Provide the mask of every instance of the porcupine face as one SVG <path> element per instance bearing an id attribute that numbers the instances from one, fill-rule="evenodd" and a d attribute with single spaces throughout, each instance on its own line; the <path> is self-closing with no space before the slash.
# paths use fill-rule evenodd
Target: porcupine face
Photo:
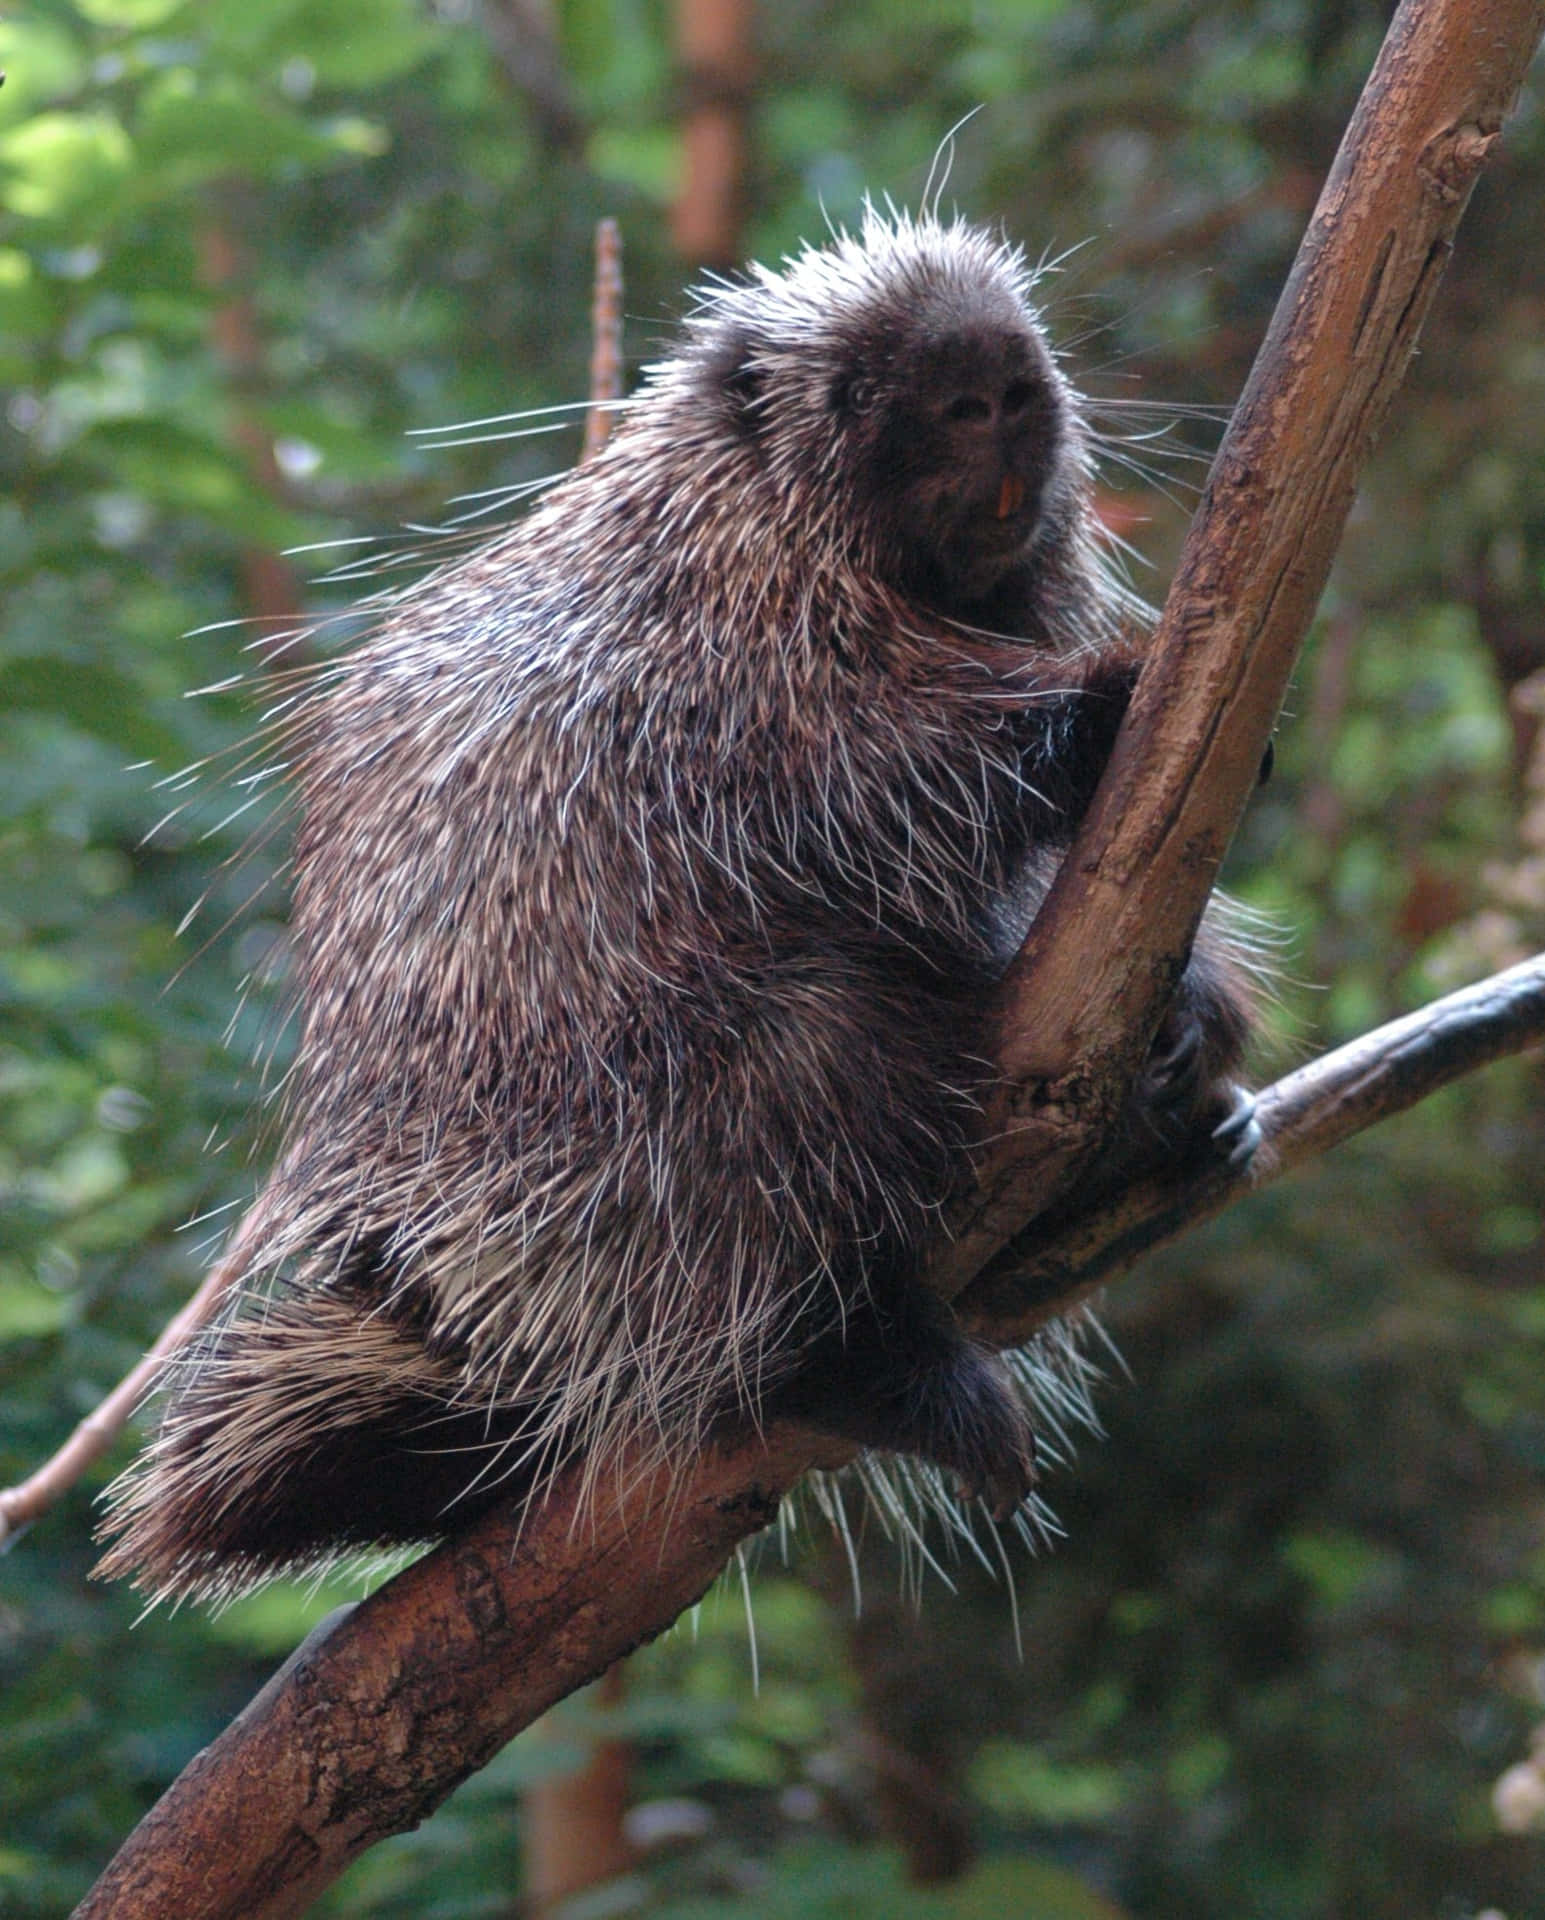
<path id="1" fill-rule="evenodd" d="M 851 448 L 855 491 L 869 499 L 887 561 L 906 588 L 942 611 L 969 615 L 1014 567 L 1028 563 L 1063 452 L 1063 405 L 1045 349 L 1024 319 L 923 312 L 900 338 L 834 380 L 830 398 Z"/>
<path id="2" fill-rule="evenodd" d="M 861 243 L 844 240 L 845 300 L 823 307 L 821 283 L 834 254 L 807 255 L 790 265 L 769 302 L 769 282 L 719 293 L 704 318 L 715 322 L 708 368 L 741 433 L 759 446 L 770 473 L 817 493 L 810 506 L 851 530 L 854 560 L 889 585 L 949 616 L 968 621 L 990 614 L 992 597 L 1010 575 L 1035 568 L 1038 553 L 1064 526 L 1081 483 L 1082 451 L 1072 398 L 1026 301 L 1026 280 L 1016 256 L 977 233 L 968 247 L 942 245 L 947 229 L 869 221 Z M 885 281 L 870 302 L 854 295 L 853 259 L 870 261 Z"/>

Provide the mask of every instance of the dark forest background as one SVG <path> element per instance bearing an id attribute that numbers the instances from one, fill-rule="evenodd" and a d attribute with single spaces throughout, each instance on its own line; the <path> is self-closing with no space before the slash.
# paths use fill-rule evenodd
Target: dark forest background
<path id="1" fill-rule="evenodd" d="M 581 397 L 587 384 L 592 227 L 612 213 L 625 236 L 629 368 L 655 354 L 699 265 L 777 255 L 857 213 L 865 190 L 916 205 L 943 135 L 965 115 L 944 200 L 1055 257 L 1048 321 L 1090 391 L 1175 404 L 1174 422 L 1106 467 L 1106 517 L 1148 557 L 1137 584 L 1157 600 L 1221 416 L 1236 393 L 1386 21 L 1373 0 L 768 0 L 761 6 L 630 0 L 35 0 L 0 26 L 0 1343 L 0 1484 L 33 1467 L 131 1363 L 195 1283 L 210 1236 L 251 1191 L 263 1148 L 251 1059 L 283 960 L 282 836 L 230 864 L 266 803 L 237 784 L 155 784 L 240 739 L 264 704 L 262 636 L 365 590 L 316 579 L 337 556 L 285 550 L 434 523 L 575 458 L 579 431 L 440 447 L 423 430 Z M 884 1544 L 865 1540 L 861 1607 L 844 1556 L 813 1526 L 754 1570 L 755 1662 L 738 1582 L 632 1663 L 609 1705 L 577 1701 L 515 1744 L 428 1824 L 360 1861 L 318 1912 L 438 1920 L 514 1912 L 539 1821 L 563 1819 L 563 1782 L 604 1734 L 631 1770 L 630 1871 L 570 1913 L 1359 1918 L 1545 1913 L 1545 1846 L 1529 1831 L 1530 1741 L 1545 1714 L 1545 1123 L 1538 1060 L 1492 1069 L 1254 1200 L 1109 1292 L 1105 1428 L 1050 1480 L 1067 1540 L 1002 1577 L 954 1563 L 909 1589 Z M 1476 195 L 1418 361 L 1369 476 L 1230 877 L 1283 931 L 1284 986 L 1262 1074 L 1542 945 L 1545 903 L 1545 131 L 1537 83 Z M 92 1506 L 106 1468 L 0 1561 L 0 1915 L 62 1914 L 165 1784 L 351 1584 L 273 1589 L 218 1616 L 153 1614 L 90 1581 Z"/>

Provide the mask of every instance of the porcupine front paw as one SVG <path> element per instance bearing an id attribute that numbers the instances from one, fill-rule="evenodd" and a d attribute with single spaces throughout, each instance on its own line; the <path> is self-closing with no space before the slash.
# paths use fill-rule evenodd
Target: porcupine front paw
<path id="1" fill-rule="evenodd" d="M 1181 1005 L 1171 1009 L 1159 1031 L 1133 1098 L 1133 1127 L 1140 1147 L 1142 1134 L 1200 1159 L 1221 1158 L 1232 1171 L 1241 1172 L 1248 1167 L 1263 1139 L 1254 1095 L 1232 1080 L 1218 1076 L 1210 1058 L 1209 1035 L 1203 1018 L 1192 1007 Z"/>

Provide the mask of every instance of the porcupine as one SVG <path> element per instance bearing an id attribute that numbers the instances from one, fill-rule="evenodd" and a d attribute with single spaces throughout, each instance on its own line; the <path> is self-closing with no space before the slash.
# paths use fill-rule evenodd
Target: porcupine
<path id="1" fill-rule="evenodd" d="M 1101 546 L 1086 417 L 1039 324 L 1022 255 L 970 224 L 867 211 L 860 233 L 702 290 L 675 352 L 650 370 L 607 445 L 515 526 L 421 582 L 291 716 L 301 807 L 292 908 L 300 1030 L 278 1160 L 244 1228 L 241 1281 L 217 1326 L 176 1364 L 158 1437 L 118 1492 L 104 1567 L 161 1595 L 215 1597 L 350 1548 L 433 1538 L 492 1499 L 529 1500 L 573 1461 L 597 1474 L 632 1450 L 680 1461 L 735 1422 L 789 1415 L 851 1443 L 915 1457 L 1006 1514 L 1034 1477 L 1028 1397 L 918 1276 L 921 1252 L 960 1173 L 991 1072 L 986 1009 L 1102 770 L 1136 673 L 1138 611 Z M 1206 921 L 1106 1168 L 1147 1155 L 1250 1151 L 1249 1101 L 1234 1084 L 1249 1022 L 1248 994 L 1226 936 Z"/>

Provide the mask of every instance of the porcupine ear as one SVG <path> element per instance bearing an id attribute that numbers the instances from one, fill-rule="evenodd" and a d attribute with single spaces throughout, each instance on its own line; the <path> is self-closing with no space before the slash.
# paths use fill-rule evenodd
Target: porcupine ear
<path id="1" fill-rule="evenodd" d="M 747 330 L 740 327 L 727 328 L 715 343 L 707 359 L 705 370 L 707 384 L 721 399 L 732 422 L 738 431 L 750 439 L 758 436 L 761 425 L 760 410 L 766 387 L 766 373 L 757 363 L 755 343 Z"/>

